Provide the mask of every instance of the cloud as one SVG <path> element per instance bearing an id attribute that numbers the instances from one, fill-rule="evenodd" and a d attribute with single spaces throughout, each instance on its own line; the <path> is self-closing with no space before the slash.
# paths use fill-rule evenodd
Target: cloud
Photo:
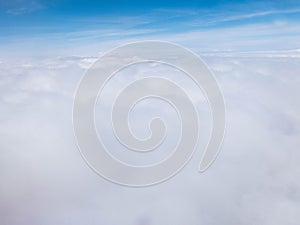
<path id="1" fill-rule="evenodd" d="M 10 6 L 14 5 L 14 7 L 12 8 L 7 9 L 6 12 L 7 14 L 16 16 L 26 14 L 32 13 L 36 11 L 41 10 L 46 8 L 46 5 L 42 4 L 42 3 L 37 1 L 23 2 L 22 1 L 20 2 L 11 3 L 9 4 Z"/>
<path id="2" fill-rule="evenodd" d="M 65 54 L 60 56 L 14 60 L 5 57 L 1 58 L 0 83 L 0 136 L 1 167 L 0 174 L 2 181 L 0 191 L 0 216 L 2 225 L 73 224 L 112 224 L 135 225 L 170 224 L 174 225 L 191 224 L 206 224 L 210 225 L 229 224 L 264 224 L 268 225 L 297 224 L 300 219 L 298 212 L 300 197 L 300 168 L 299 163 L 300 153 L 296 150 L 299 145 L 300 107 L 298 99 L 299 94 L 299 58 L 294 56 L 299 50 L 282 51 L 252 52 L 234 51 L 230 53 L 216 50 L 203 52 L 205 61 L 213 70 L 225 97 L 227 109 L 227 134 L 219 157 L 210 169 L 201 175 L 197 171 L 205 139 L 200 145 L 193 159 L 185 169 L 171 180 L 159 185 L 142 189 L 127 188 L 112 184 L 97 175 L 86 165 L 77 148 L 72 128 L 72 108 L 74 92 L 87 67 L 97 59 L 98 55 L 92 54 L 81 55 Z M 136 68 L 126 72 L 107 87 L 107 103 L 111 98 L 109 93 L 115 93 L 120 87 L 131 79 L 140 77 L 130 75 L 137 73 L 148 75 L 144 68 Z M 151 70 L 179 80 L 189 90 L 191 95 L 198 95 L 197 91 L 191 88 L 190 81 L 170 73 L 164 68 L 152 65 Z M 150 102 L 143 105 L 134 113 L 140 122 L 148 115 L 138 115 L 145 109 L 155 111 Z M 112 151 L 125 160 L 130 160 L 130 155 L 118 154 L 118 142 L 107 141 L 113 147 Z M 193 32 L 193 51 L 202 52 L 195 40 L 200 40 L 202 33 Z M 132 124 L 137 133 L 145 134 L 142 124 Z M 168 116 L 169 110 L 161 106 L 160 111 Z M 201 101 L 197 101 L 198 110 L 203 110 Z M 105 51 L 104 46 L 93 51 Z M 183 35 L 173 39 L 185 40 Z M 151 159 L 159 158 L 159 154 Z M 169 117 L 172 123 L 173 117 Z"/>
<path id="3" fill-rule="evenodd" d="M 300 9 L 296 9 L 298 8 L 294 9 L 276 10 L 261 11 L 250 13 L 246 13 L 238 15 L 226 17 L 219 20 L 214 21 L 214 23 L 228 22 L 246 20 L 244 19 L 249 19 L 261 17 L 273 15 L 279 15 L 290 14 L 299 13 L 300 11 Z"/>
<path id="4" fill-rule="evenodd" d="M 176 225 L 263 224 L 267 225 L 298 224 L 299 219 L 300 186 L 299 145 L 300 136 L 299 73 L 299 37 L 300 26 L 291 20 L 284 23 L 262 23 L 204 29 L 195 29 L 190 20 L 178 22 L 177 27 L 186 26 L 194 28 L 181 31 L 163 33 L 164 29 L 144 26 L 154 24 L 153 18 L 143 17 L 125 18 L 119 25 L 129 24 L 126 30 L 111 27 L 70 31 L 24 36 L 9 37 L 9 41 L 2 49 L 0 61 L 0 175 L 2 183 L 0 190 L 0 220 L 2 225 L 75 224 L 139 225 L 168 224 Z M 72 109 L 75 91 L 86 70 L 106 51 L 121 44 L 146 38 L 170 41 L 186 46 L 201 56 L 214 73 L 224 94 L 227 112 L 227 131 L 221 153 L 211 168 L 201 175 L 197 171 L 211 126 L 209 112 L 204 98 L 185 76 L 153 64 L 149 66 L 130 68 L 111 81 L 104 92 L 104 98 L 96 109 L 96 120 L 105 143 L 116 157 L 129 163 L 148 164 L 160 160 L 170 153 L 172 149 L 160 149 L 151 155 L 138 155 L 125 149 L 113 138 L 108 118 L 110 106 L 116 94 L 129 82 L 142 77 L 160 73 L 178 82 L 192 97 L 200 114 L 202 133 L 198 149 L 192 160 L 183 171 L 167 182 L 143 189 L 127 188 L 110 183 L 97 175 L 86 165 L 77 148 L 72 125 Z M 153 115 L 160 114 L 166 121 L 170 131 L 165 148 L 173 147 L 178 137 L 176 115 L 167 105 L 160 102 L 147 101 L 138 106 L 131 115 L 134 119 L 131 125 L 135 134 L 140 137 L 149 136 L 148 121 Z M 298 10 L 281 10 L 239 15 L 224 20 L 230 21 L 276 14 L 294 13 Z M 182 17 L 186 14 L 197 15 L 185 10 Z M 81 23 L 95 21 L 90 19 Z M 112 23 L 108 17 L 106 23 Z"/>

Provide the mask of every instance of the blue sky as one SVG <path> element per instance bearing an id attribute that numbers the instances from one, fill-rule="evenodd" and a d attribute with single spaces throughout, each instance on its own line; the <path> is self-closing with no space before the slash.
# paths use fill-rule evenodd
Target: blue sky
<path id="1" fill-rule="evenodd" d="M 31 1 L 19 0 L 5 1 L 1 0 L 0 5 L 0 16 L 1 36 L 5 42 L 21 38 L 33 38 L 38 36 L 49 35 L 46 38 L 48 42 L 54 41 L 58 38 L 53 38 L 51 35 L 68 34 L 74 32 L 97 31 L 98 36 L 95 40 L 115 39 L 115 36 L 112 37 L 107 33 L 120 32 L 120 38 L 131 36 L 140 37 L 150 34 L 180 33 L 192 30 L 205 30 L 217 28 L 241 26 L 242 25 L 283 22 L 296 23 L 299 21 L 300 13 L 300 3 L 297 1 L 289 1 L 285 2 L 279 1 L 196 1 L 174 1 L 105 1 L 59 0 L 51 1 L 35 0 Z M 130 30 L 135 31 L 128 34 Z"/>

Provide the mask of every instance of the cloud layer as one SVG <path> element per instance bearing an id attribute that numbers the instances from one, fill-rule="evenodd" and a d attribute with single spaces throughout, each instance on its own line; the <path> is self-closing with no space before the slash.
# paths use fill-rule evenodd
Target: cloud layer
<path id="1" fill-rule="evenodd" d="M 299 220 L 300 188 L 299 144 L 300 107 L 298 99 L 300 79 L 298 74 L 300 70 L 298 50 L 280 52 L 243 52 L 213 51 L 203 52 L 205 61 L 215 74 L 224 94 L 227 110 L 227 132 L 221 153 L 215 163 L 207 172 L 200 175 L 197 171 L 205 139 L 201 142 L 193 159 L 185 169 L 171 180 L 159 185 L 141 189 L 123 187 L 110 183 L 97 175 L 86 165 L 77 148 L 72 128 L 72 111 L 73 97 L 78 84 L 86 69 L 98 56 L 72 56 L 67 54 L 63 57 L 24 58 L 17 60 L 2 57 L 0 66 L 0 133 L 1 137 L 0 146 L 0 176 L 2 180 L 0 190 L 0 211 L 1 225 L 75 224 L 136 225 L 168 224 L 177 225 L 188 224 L 193 225 L 206 224 L 210 225 L 229 224 L 263 224 L 267 225 L 298 224 Z M 146 74 L 145 67 L 130 70 L 120 75 L 120 84 L 117 79 L 106 91 L 107 97 L 130 77 L 130 73 Z M 199 111 L 203 110 L 204 121 L 209 119 L 204 99 L 200 97 L 196 102 Z M 199 92 L 191 87 L 190 81 L 182 77 L 183 86 L 190 88 L 190 93 L 196 100 Z M 144 107 L 153 113 L 154 109 L 149 108 L 150 101 L 136 111 L 137 120 L 143 119 L 142 112 Z M 174 79 L 180 78 L 162 68 L 153 66 L 154 70 Z M 145 129 L 137 124 L 133 125 L 137 133 L 144 135 Z M 199 52 L 204 51 L 193 42 L 192 50 Z M 117 149 L 118 142 L 107 142 Z M 119 155 L 130 162 L 130 155 Z M 167 115 L 171 112 L 167 108 L 161 111 Z M 211 125 L 206 123 L 205 129 Z M 159 155 L 151 159 L 158 159 Z M 99 49 L 104 52 L 104 47 Z"/>

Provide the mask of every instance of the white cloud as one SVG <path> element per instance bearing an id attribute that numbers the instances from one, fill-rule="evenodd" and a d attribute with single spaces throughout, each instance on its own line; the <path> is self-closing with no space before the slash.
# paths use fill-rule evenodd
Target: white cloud
<path id="1" fill-rule="evenodd" d="M 32 1 L 17 1 L 9 2 L 8 5 L 12 5 L 13 7 L 14 8 L 7 9 L 6 12 L 8 14 L 16 16 L 24 14 L 32 13 L 36 11 L 41 10 L 46 8 L 46 6 L 39 1 L 34 1 L 34 0 Z"/>
<path id="2" fill-rule="evenodd" d="M 202 148 L 200 147 L 190 164 L 180 173 L 168 182 L 155 186 L 142 189 L 128 188 L 112 184 L 98 176 L 85 164 L 78 151 L 72 128 L 72 108 L 74 92 L 87 67 L 97 59 L 99 50 L 103 51 L 117 43 L 112 41 L 84 49 L 74 56 L 73 52 L 59 57 L 25 58 L 16 61 L 1 56 L 0 83 L 0 153 L 0 175 L 2 183 L 0 190 L 0 216 L 2 225 L 75 224 L 95 224 L 150 225 L 154 224 L 191 225 L 206 224 L 210 225 L 229 224 L 263 224 L 267 225 L 298 224 L 299 220 L 300 184 L 299 147 L 300 108 L 299 101 L 300 65 L 298 56 L 299 50 L 258 52 L 246 52 L 238 48 L 239 44 L 218 43 L 217 30 L 202 32 L 192 32 L 175 36 L 171 38 L 189 46 L 197 52 L 203 52 L 205 61 L 213 70 L 224 93 L 228 114 L 227 132 L 221 153 L 211 168 L 201 175 L 197 172 Z M 252 33 L 256 26 L 250 26 L 238 30 L 230 29 L 221 30 L 223 40 L 229 40 L 237 34 L 236 41 Z M 114 92 L 120 83 L 113 84 L 107 93 Z M 267 31 L 263 29 L 262 34 L 270 32 L 279 33 L 274 27 Z M 237 51 L 223 51 L 233 46 L 237 47 Z M 253 46 L 261 40 L 250 40 Z M 208 40 L 210 36 L 210 41 L 199 44 L 196 42 Z M 208 52 L 212 45 L 216 51 Z M 133 71 L 144 72 L 138 69 Z M 287 28 L 293 31 L 293 27 Z"/>
<path id="3" fill-rule="evenodd" d="M 300 9 L 296 9 L 298 8 L 294 9 L 290 9 L 276 10 L 260 11 L 251 13 L 242 14 L 229 17 L 226 17 L 219 20 L 214 21 L 214 23 L 226 22 L 239 21 L 241 20 L 254 18 L 266 16 L 273 15 L 283 14 L 288 14 L 299 13 L 300 11 Z"/>

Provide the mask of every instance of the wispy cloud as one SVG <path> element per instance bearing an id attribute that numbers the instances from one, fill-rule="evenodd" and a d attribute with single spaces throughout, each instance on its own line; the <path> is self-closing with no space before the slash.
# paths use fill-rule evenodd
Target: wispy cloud
<path id="1" fill-rule="evenodd" d="M 238 21 L 246 19 L 250 19 L 260 17 L 272 15 L 290 14 L 296 13 L 300 13 L 300 9 L 291 9 L 287 10 L 278 10 L 260 11 L 252 13 L 241 14 L 233 16 L 227 17 L 214 21 L 215 23 L 222 22 L 227 22 Z"/>
<path id="2" fill-rule="evenodd" d="M 23 4 L 17 3 L 19 4 L 15 4 L 15 6 L 11 8 L 6 10 L 6 13 L 10 15 L 15 15 L 15 16 L 19 15 L 32 13 L 36 11 L 41 10 L 46 8 L 46 6 L 40 2 L 36 1 L 31 1 L 26 3 L 20 2 Z"/>

